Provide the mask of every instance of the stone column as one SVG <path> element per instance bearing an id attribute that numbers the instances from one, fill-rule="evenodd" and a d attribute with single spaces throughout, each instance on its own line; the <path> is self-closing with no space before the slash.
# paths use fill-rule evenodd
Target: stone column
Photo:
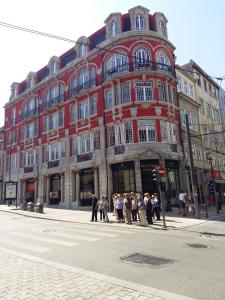
<path id="1" fill-rule="evenodd" d="M 77 207 L 81 204 L 79 203 L 80 201 L 80 173 L 78 170 L 76 173 L 76 187 L 75 192 L 76 190 L 76 195 Z"/>
<path id="2" fill-rule="evenodd" d="M 38 199 L 37 197 L 38 195 L 38 178 L 36 178 L 34 184 L 35 184 L 34 197 L 34 203 L 37 203 Z"/>
<path id="3" fill-rule="evenodd" d="M 61 183 L 60 181 L 61 185 L 61 197 L 60 201 L 63 202 L 64 202 L 64 174 L 65 173 L 61 174 Z"/>
<path id="4" fill-rule="evenodd" d="M 49 205 L 49 201 L 50 191 L 50 178 L 48 175 L 46 178 L 46 204 Z"/>
<path id="5" fill-rule="evenodd" d="M 140 161 L 139 159 L 135 159 L 134 161 L 135 173 L 135 179 L 136 187 L 136 191 L 142 193 L 142 181 L 141 174 Z"/>
<path id="6" fill-rule="evenodd" d="M 96 168 L 98 167 L 94 168 L 94 191 L 95 195 L 99 200 L 99 181 L 98 172 L 98 168 Z"/>

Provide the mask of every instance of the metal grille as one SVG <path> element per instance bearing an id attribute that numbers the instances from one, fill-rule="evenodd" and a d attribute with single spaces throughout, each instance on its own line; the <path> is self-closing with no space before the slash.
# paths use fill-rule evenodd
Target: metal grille
<path id="1" fill-rule="evenodd" d="M 140 264 L 146 264 L 154 266 L 161 266 L 161 265 L 173 263 L 173 261 L 172 259 L 168 259 L 160 257 L 148 255 L 144 255 L 139 253 L 135 253 L 128 256 L 122 257 L 121 256 L 121 260 L 124 261 L 132 262 Z"/>

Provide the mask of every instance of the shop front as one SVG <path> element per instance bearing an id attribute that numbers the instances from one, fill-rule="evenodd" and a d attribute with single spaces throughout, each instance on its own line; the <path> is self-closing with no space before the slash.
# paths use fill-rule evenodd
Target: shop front
<path id="1" fill-rule="evenodd" d="M 111 165 L 112 175 L 113 190 L 113 194 L 116 193 L 135 192 L 136 192 L 135 175 L 135 169 L 133 160 L 128 162 L 119 163 L 113 164 Z"/>
<path id="2" fill-rule="evenodd" d="M 31 179 L 26 179 L 25 182 L 25 199 L 27 203 L 30 202 L 35 202 L 35 179 L 33 178 L 29 178 Z"/>
<path id="3" fill-rule="evenodd" d="M 61 175 L 58 173 L 54 174 L 49 176 L 50 182 L 49 200 L 49 204 L 52 205 L 58 205 L 61 200 Z"/>
<path id="4" fill-rule="evenodd" d="M 148 192 L 149 193 L 152 195 L 153 194 L 157 192 L 158 192 L 158 188 L 156 180 L 154 180 L 154 176 L 153 175 L 155 167 L 159 164 L 159 162 L 156 158 L 155 160 L 141 160 L 140 163 L 141 171 L 142 189 L 143 194 Z"/>
<path id="5" fill-rule="evenodd" d="M 90 206 L 92 202 L 92 194 L 95 193 L 94 180 L 94 172 L 92 168 L 87 168 L 89 169 L 82 169 L 80 172 L 80 195 L 79 200 L 80 198 L 80 206 Z"/>

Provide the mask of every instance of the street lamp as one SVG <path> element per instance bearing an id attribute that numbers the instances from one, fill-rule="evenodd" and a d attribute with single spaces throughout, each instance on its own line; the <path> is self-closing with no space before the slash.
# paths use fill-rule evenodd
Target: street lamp
<path id="1" fill-rule="evenodd" d="M 216 193 L 215 180 L 213 167 L 212 162 L 213 158 L 211 154 L 212 153 L 207 153 L 206 156 L 208 161 L 210 165 L 211 176 L 213 183 L 213 190 L 216 207 L 216 211 L 218 215 L 219 213 L 218 199 Z"/>

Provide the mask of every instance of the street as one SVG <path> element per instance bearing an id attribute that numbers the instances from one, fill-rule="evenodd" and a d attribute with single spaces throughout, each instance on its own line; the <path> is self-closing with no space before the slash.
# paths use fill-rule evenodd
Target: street
<path id="1" fill-rule="evenodd" d="M 97 223 L 93 224 L 76 224 L 29 218 L 23 216 L 0 212 L 0 251 L 1 255 L 0 288 L 0 299 L 169 299 L 174 299 L 177 293 L 177 299 L 182 299 L 181 295 L 196 299 L 225 299 L 224 276 L 225 259 L 224 255 L 225 237 L 225 216 L 220 215 L 220 221 L 207 221 L 201 224 L 178 230 L 141 229 L 134 226 L 120 227 L 101 226 Z M 146 286 L 163 292 L 154 296 L 143 293 L 134 291 L 136 285 L 140 287 Z M 122 282 L 126 282 L 130 289 L 124 287 L 118 288 Z M 162 296 L 164 291 L 175 293 L 169 296 L 165 294 L 165 298 Z M 78 279 L 78 274 L 83 277 Z M 58 270 L 53 272 L 54 268 Z"/>

